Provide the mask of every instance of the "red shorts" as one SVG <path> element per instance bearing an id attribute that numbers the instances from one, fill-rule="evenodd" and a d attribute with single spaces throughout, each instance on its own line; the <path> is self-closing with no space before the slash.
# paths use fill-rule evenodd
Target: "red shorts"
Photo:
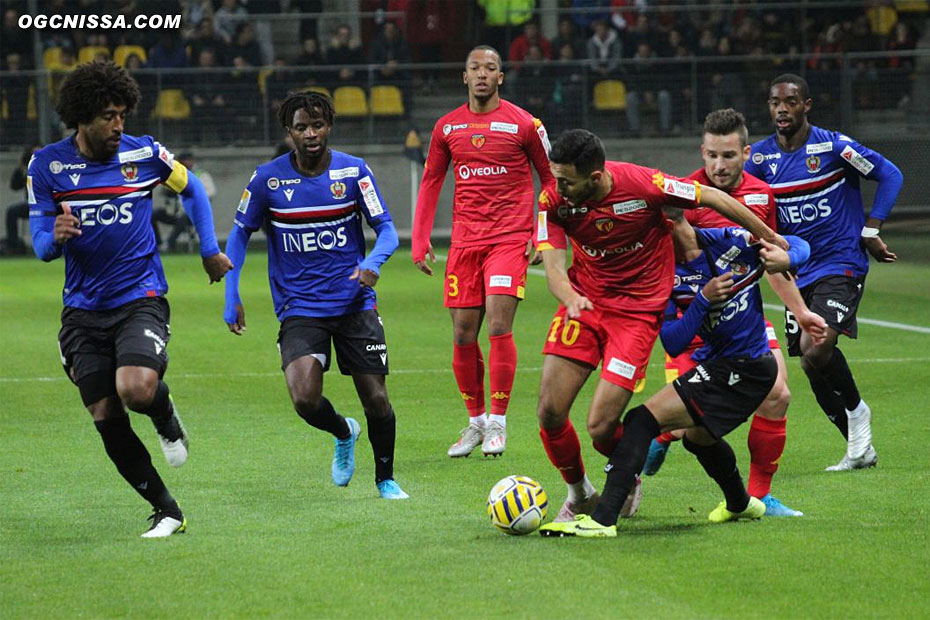
<path id="1" fill-rule="evenodd" d="M 685 351 L 675 357 L 671 357 L 666 352 L 665 373 L 666 383 L 671 383 L 680 376 L 692 369 L 696 364 L 691 358 L 691 354 L 704 343 L 699 342 L 696 345 L 692 342 Z M 774 328 L 769 320 L 765 319 L 767 336 L 770 350 L 780 350 L 780 346 L 777 339 Z"/>
<path id="2" fill-rule="evenodd" d="M 583 312 L 579 319 L 566 319 L 566 307 L 560 306 L 551 324 L 543 351 L 544 355 L 556 355 L 581 362 L 595 367 L 602 362 L 601 378 L 611 383 L 634 392 L 641 391 L 651 353 L 662 323 L 662 313 L 638 313 L 600 308 Z"/>
<path id="3" fill-rule="evenodd" d="M 507 242 L 494 245 L 457 248 L 450 248 L 446 266 L 444 292 L 444 306 L 450 308 L 463 308 L 484 306 L 487 295 L 509 295 L 522 300 L 525 296 L 526 275 L 528 264 L 526 253 L 527 242 Z"/>

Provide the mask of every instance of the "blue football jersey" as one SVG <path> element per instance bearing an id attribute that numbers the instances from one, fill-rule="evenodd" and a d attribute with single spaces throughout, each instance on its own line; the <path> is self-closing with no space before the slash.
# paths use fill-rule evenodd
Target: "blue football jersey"
<path id="1" fill-rule="evenodd" d="M 118 153 L 107 162 L 88 161 L 79 152 L 73 136 L 47 146 L 36 152 L 29 164 L 27 182 L 30 223 L 34 236 L 39 231 L 51 232 L 62 203 L 67 203 L 80 222 L 81 235 L 69 240 L 61 246 L 65 261 L 64 305 L 89 310 L 110 309 L 142 297 L 164 295 L 168 289 L 161 262 L 157 250 L 152 222 L 152 191 L 162 181 L 179 194 L 187 185 L 187 169 L 173 158 L 169 151 L 150 136 L 137 137 L 123 134 Z"/>
<path id="2" fill-rule="evenodd" d="M 712 304 L 697 332 L 705 344 L 692 354 L 692 359 L 698 362 L 715 358 L 755 358 L 769 351 L 768 339 L 758 283 L 764 272 L 756 247 L 749 244 L 750 232 L 740 228 L 697 229 L 695 231 L 703 251 L 702 255 L 687 263 L 676 263 L 674 285 L 670 302 L 666 312 L 667 320 L 674 320 L 679 309 L 684 312 L 695 297 L 709 280 L 728 271 L 733 273 L 733 292 L 728 300 Z"/>
<path id="3" fill-rule="evenodd" d="M 813 126 L 805 145 L 791 153 L 780 149 L 775 134 L 752 145 L 752 154 L 745 166 L 746 171 L 770 184 L 774 193 L 777 207 L 778 232 L 795 235 L 809 242 L 811 252 L 809 260 L 798 270 L 798 287 L 804 287 L 825 276 L 833 275 L 864 276 L 869 270 L 868 256 L 860 239 L 865 217 L 860 187 L 860 177 L 874 180 L 886 161 L 882 155 L 861 145 L 846 135 Z"/>
<path id="4" fill-rule="evenodd" d="M 373 309 L 376 303 L 375 291 L 349 278 L 365 256 L 366 244 L 362 226 L 362 217 L 370 226 L 392 219 L 372 173 L 363 159 L 333 150 L 329 170 L 316 177 L 304 176 L 296 170 L 290 152 L 259 167 L 242 195 L 234 222 L 250 234 L 258 229 L 266 218 L 269 222 L 268 259 L 269 279 L 275 311 L 279 321 L 291 316 L 326 317 Z"/>

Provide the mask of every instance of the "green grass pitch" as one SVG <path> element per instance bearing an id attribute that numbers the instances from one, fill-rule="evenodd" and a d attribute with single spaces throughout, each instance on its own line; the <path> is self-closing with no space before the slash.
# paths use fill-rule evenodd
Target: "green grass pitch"
<path id="1" fill-rule="evenodd" d="M 795 359 L 788 362 L 792 403 L 787 446 L 773 493 L 805 517 L 713 526 L 705 518 L 719 500 L 718 491 L 689 454 L 675 445 L 659 475 L 645 480 L 645 498 L 637 518 L 622 522 L 615 541 L 505 537 L 490 527 L 483 504 L 492 484 L 508 474 L 526 474 L 538 480 L 550 494 L 550 519 L 565 497 L 564 485 L 543 452 L 534 418 L 542 345 L 555 305 L 541 276 L 533 274 L 514 329 L 521 361 L 511 403 L 507 452 L 501 459 L 448 459 L 444 452 L 466 421 L 451 372 L 451 324 L 441 305 L 442 278 L 420 275 L 402 251 L 385 267 L 378 289 L 393 371 L 387 383 L 398 418 L 396 478 L 413 499 L 392 503 L 377 499 L 369 444 L 362 433 L 355 477 L 348 488 L 335 488 L 328 477 L 333 441 L 303 424 L 290 407 L 275 345 L 278 324 L 272 313 L 263 253 L 250 253 L 242 285 L 249 329 L 242 339 L 229 334 L 222 320 L 222 285 L 208 286 L 196 256 L 165 257 L 172 308 L 169 385 L 192 438 L 190 461 L 178 471 L 166 467 L 149 420 L 133 414 L 133 423 L 189 520 L 189 533 L 163 541 L 141 540 L 148 506 L 127 487 L 108 460 L 75 388 L 63 376 L 56 347 L 63 265 L 15 258 L 0 262 L 0 612 L 3 618 L 116 617 L 596 617 L 745 618 L 930 617 L 930 460 L 927 455 L 930 334 L 861 324 L 859 341 L 842 343 L 863 394 L 871 405 L 879 467 L 870 471 L 830 474 L 822 470 L 842 457 L 845 444 L 817 407 Z M 907 263 L 873 266 L 860 316 L 930 326 L 930 267 Z M 324 390 L 340 412 L 363 419 L 350 379 L 329 372 Z M 592 481 L 600 488 L 604 461 L 582 437 L 584 455 Z M 745 425 L 730 436 L 745 477 L 748 473 Z M 582 435 L 593 379 L 577 401 L 572 417 Z M 662 386 L 661 356 L 655 352 L 645 394 Z M 782 316 L 769 312 L 779 331 Z"/>

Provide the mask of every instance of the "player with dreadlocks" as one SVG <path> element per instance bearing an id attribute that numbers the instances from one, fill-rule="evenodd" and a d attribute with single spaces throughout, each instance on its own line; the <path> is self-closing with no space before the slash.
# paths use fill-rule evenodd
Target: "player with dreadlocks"
<path id="1" fill-rule="evenodd" d="M 340 372 L 352 377 L 367 420 L 369 437 L 374 453 L 376 486 L 382 499 L 404 499 L 409 496 L 394 481 L 395 416 L 386 390 L 385 377 L 388 373 L 387 349 L 381 319 L 376 309 L 375 286 L 379 278 L 379 269 L 398 246 L 397 235 L 389 212 L 370 168 L 363 159 L 330 149 L 327 142 L 335 120 L 331 99 L 314 91 L 290 94 L 279 107 L 278 120 L 295 145 L 295 149 L 257 168 L 241 197 L 226 249 L 236 266 L 227 279 L 224 319 L 233 334 L 242 335 L 246 330 L 245 311 L 237 289 L 250 235 L 269 219 L 268 256 L 269 276 L 275 312 L 281 324 L 278 341 L 287 386 L 297 414 L 310 425 L 334 435 L 335 451 L 330 472 L 336 486 L 348 486 L 355 469 L 355 445 L 361 430 L 356 419 L 341 416 L 322 393 L 324 372 L 330 367 L 331 343 L 335 348 Z M 377 233 L 377 240 L 367 257 L 361 218 Z"/>

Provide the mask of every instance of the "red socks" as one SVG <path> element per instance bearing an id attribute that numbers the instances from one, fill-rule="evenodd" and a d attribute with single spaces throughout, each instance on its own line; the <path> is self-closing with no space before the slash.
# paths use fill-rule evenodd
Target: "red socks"
<path id="1" fill-rule="evenodd" d="M 505 415 L 509 403 L 517 362 L 517 352 L 512 333 L 489 337 L 490 344 L 489 365 L 489 385 L 491 393 L 491 402 L 490 415 Z"/>
<path id="2" fill-rule="evenodd" d="M 452 368 L 462 397 L 464 401 L 470 417 L 476 417 L 485 413 L 484 390 L 484 361 L 478 342 L 465 345 L 454 345 Z"/>
<path id="3" fill-rule="evenodd" d="M 783 453 L 786 439 L 786 418 L 775 420 L 767 419 L 755 414 L 751 425 L 747 440 L 751 460 L 750 465 L 750 472 L 747 490 L 749 494 L 757 498 L 763 497 L 770 492 L 772 478 L 778 468 L 778 463 Z"/>
<path id="4" fill-rule="evenodd" d="M 617 427 L 609 442 L 593 442 L 593 445 L 598 452 L 609 458 L 613 455 L 613 451 L 619 443 L 623 435 L 624 429 L 622 421 Z"/>
<path id="5" fill-rule="evenodd" d="M 657 442 L 666 445 L 668 445 L 675 441 L 680 439 L 671 432 L 666 432 L 661 434 L 655 438 Z"/>
<path id="6" fill-rule="evenodd" d="M 559 471 L 566 483 L 573 484 L 584 479 L 585 471 L 581 456 L 581 451 L 579 439 L 571 421 L 567 420 L 562 427 L 554 429 L 540 428 L 540 435 L 542 442 L 550 461 Z"/>

